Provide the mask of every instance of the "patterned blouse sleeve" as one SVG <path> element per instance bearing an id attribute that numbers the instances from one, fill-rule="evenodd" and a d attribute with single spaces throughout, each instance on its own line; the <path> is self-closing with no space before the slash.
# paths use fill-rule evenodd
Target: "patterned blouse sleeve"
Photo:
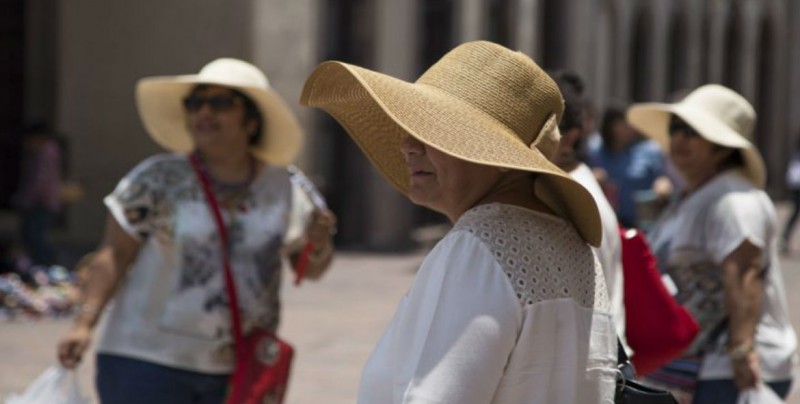
<path id="1" fill-rule="evenodd" d="M 165 175 L 160 171 L 158 162 L 163 160 L 157 156 L 142 162 L 122 178 L 112 193 L 104 198 L 104 202 L 110 213 L 126 233 L 139 241 L 145 240 L 154 230 L 154 223 L 161 209 L 164 194 L 162 185 Z"/>

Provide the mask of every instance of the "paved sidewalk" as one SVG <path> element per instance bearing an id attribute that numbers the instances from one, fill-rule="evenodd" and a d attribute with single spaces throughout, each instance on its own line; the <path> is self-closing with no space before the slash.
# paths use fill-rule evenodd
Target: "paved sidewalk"
<path id="1" fill-rule="evenodd" d="M 355 400 L 361 368 L 390 318 L 398 301 L 408 288 L 423 256 L 418 254 L 393 256 L 340 253 L 326 277 L 321 282 L 305 282 L 299 287 L 294 286 L 290 277 L 286 277 L 283 292 L 283 319 L 279 334 L 295 346 L 296 354 L 287 403 L 298 404 L 352 404 Z M 19 393 L 34 379 L 49 366 L 55 363 L 55 343 L 71 323 L 67 320 L 49 321 L 18 323 L 0 323 L 0 401 L 13 392 Z M 94 365 L 90 359 L 81 365 L 78 376 L 85 393 L 92 393 Z"/>

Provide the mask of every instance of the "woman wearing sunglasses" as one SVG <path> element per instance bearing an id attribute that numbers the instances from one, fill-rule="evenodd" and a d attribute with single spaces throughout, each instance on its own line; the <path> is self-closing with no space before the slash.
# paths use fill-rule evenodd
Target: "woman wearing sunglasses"
<path id="1" fill-rule="evenodd" d="M 315 205 L 292 175 L 303 175 L 287 169 L 301 147 L 302 131 L 291 111 L 270 87 L 264 74 L 255 66 L 235 59 L 218 59 L 205 66 L 198 75 L 144 78 L 136 85 L 137 104 L 144 127 L 156 142 L 174 153 L 151 156 L 130 171 L 104 201 L 109 212 L 104 238 L 89 267 L 83 302 L 73 326 L 57 347 L 60 362 L 69 369 L 76 366 L 89 345 L 94 328 L 103 315 L 97 343 L 97 388 L 102 403 L 219 403 L 224 400 L 229 377 L 235 364 L 230 309 L 222 256 L 228 256 L 244 334 L 254 327 L 275 331 L 278 326 L 282 257 L 296 261 L 307 242 L 313 249 L 307 259 L 306 276 L 319 278 L 331 262 L 334 214 Z M 222 223 L 219 228 L 212 205 L 216 205 Z M 227 239 L 226 255 L 220 241 Z"/>
<path id="2" fill-rule="evenodd" d="M 786 397 L 792 380 L 796 337 L 790 324 L 778 256 L 779 229 L 773 204 L 763 189 L 765 182 L 765 167 L 759 152 L 751 142 L 756 115 L 751 105 L 737 93 L 720 85 L 705 85 L 693 91 L 681 101 L 673 104 L 636 104 L 627 111 L 628 122 L 644 134 L 661 142 L 686 183 L 684 194 L 667 209 L 649 236 L 661 270 L 672 278 L 678 289 L 676 297 L 693 315 L 701 327 L 699 335 L 682 357 L 646 377 L 680 391 L 684 402 L 703 403 L 735 403 L 740 392 L 765 384 L 781 397 Z"/>

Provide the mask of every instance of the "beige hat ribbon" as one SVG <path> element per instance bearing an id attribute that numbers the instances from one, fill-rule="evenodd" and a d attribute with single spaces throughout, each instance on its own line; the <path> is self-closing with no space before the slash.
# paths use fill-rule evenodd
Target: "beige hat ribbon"
<path id="1" fill-rule="evenodd" d="M 556 113 L 551 113 L 539 133 L 530 146 L 531 149 L 537 148 L 546 158 L 550 159 L 556 151 L 561 138 L 561 134 L 558 126 Z"/>

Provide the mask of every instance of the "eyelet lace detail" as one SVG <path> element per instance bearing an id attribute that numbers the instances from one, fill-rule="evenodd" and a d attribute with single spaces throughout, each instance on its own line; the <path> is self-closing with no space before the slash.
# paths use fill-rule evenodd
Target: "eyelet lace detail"
<path id="1" fill-rule="evenodd" d="M 583 307 L 610 310 L 610 305 L 602 270 L 591 249 L 569 223 L 558 218 L 515 206 L 498 204 L 490 204 L 476 207 L 465 213 L 455 226 L 454 231 L 467 231 L 479 238 L 489 249 L 504 271 L 521 304 L 530 305 L 548 300 L 571 298 Z"/>

